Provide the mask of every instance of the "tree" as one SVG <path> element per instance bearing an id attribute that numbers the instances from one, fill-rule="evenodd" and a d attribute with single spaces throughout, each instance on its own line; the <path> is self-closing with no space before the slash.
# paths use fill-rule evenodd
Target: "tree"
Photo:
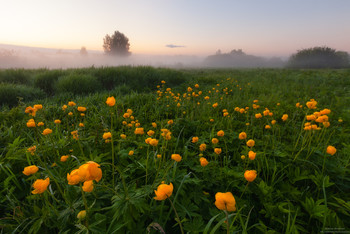
<path id="1" fill-rule="evenodd" d="M 295 54 L 290 57 L 288 63 L 288 67 L 293 68 L 344 68 L 349 66 L 349 56 L 347 52 L 339 51 L 323 46 L 325 47 L 316 47 L 300 50 Z"/>
<path id="2" fill-rule="evenodd" d="M 80 55 L 83 56 L 87 56 L 88 54 L 86 47 L 82 46 L 84 47 L 81 47 L 80 51 Z"/>
<path id="3" fill-rule="evenodd" d="M 103 46 L 104 51 L 107 55 L 120 56 L 128 56 L 132 53 L 129 52 L 130 43 L 129 45 L 129 40 L 124 34 L 119 32 L 120 31 L 115 31 L 113 35 L 111 35 L 111 36 L 107 34 L 103 40 L 104 41 Z"/>

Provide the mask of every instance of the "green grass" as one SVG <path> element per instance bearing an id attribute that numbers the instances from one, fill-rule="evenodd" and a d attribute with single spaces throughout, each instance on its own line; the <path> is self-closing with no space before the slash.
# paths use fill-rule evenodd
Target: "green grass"
<path id="1" fill-rule="evenodd" d="M 0 228 L 5 232 L 22 232 L 31 233 L 42 232 L 141 233 L 158 233 L 155 229 L 163 230 L 167 233 L 180 233 L 180 222 L 184 232 L 197 233 L 225 233 L 229 227 L 230 233 L 314 233 L 330 230 L 348 231 L 350 227 L 350 183 L 349 179 L 350 165 L 349 123 L 350 119 L 350 70 L 307 70 L 251 69 L 232 70 L 226 69 L 194 69 L 184 70 L 159 69 L 148 67 L 100 68 L 74 69 L 58 71 L 36 70 L 27 71 L 32 79 L 44 81 L 44 76 L 57 81 L 52 88 L 56 92 L 47 92 L 46 84 L 41 87 L 32 81 L 24 88 L 53 95 L 44 99 L 40 95 L 17 102 L 13 108 L 3 105 L 0 115 Z M 103 179 L 94 182 L 93 192 L 84 192 L 79 184 L 69 186 L 66 175 L 89 161 L 99 163 Z M 320 130 L 304 130 L 305 116 L 326 109 L 332 110 L 328 116 L 330 125 L 327 129 L 322 123 L 314 122 Z M 226 213 L 214 206 L 216 192 L 232 192 L 236 203 L 236 211 Z M 162 181 L 173 184 L 174 189 L 170 197 L 163 201 L 156 201 L 154 192 Z M 50 177 L 50 186 L 41 194 L 31 194 L 33 181 Z M 41 103 L 44 107 L 32 116 L 24 112 L 26 107 Z M 26 177 L 22 172 L 28 165 L 36 165 L 40 168 L 37 173 Z M 243 175 L 246 170 L 257 170 L 257 178 L 249 184 Z M 110 107 L 105 102 L 110 95 L 116 97 L 116 106 Z M 311 98 L 317 101 L 317 109 L 308 109 L 306 104 Z M 77 215 L 81 210 L 87 210 L 87 217 L 83 220 L 78 220 Z M 329 144 L 338 149 L 334 155 L 326 154 Z M 146 143 L 148 137 L 159 140 L 156 147 Z M 210 162 L 205 168 L 200 165 L 199 157 L 204 157 Z M 171 159 L 171 154 L 179 154 L 183 157 L 179 163 Z M 34 119 L 37 127 L 27 128 L 28 119 Z M 144 135 L 135 135 L 136 126 L 144 128 Z M 248 158 L 248 151 L 254 151 L 257 155 L 253 161 Z M 246 132 L 248 136 L 244 141 L 238 138 L 239 132 Z M 111 132 L 113 139 L 103 139 L 104 132 Z M 249 148 L 245 142 L 252 138 L 256 144 Z M 50 135 L 41 134 L 45 128 L 53 129 Z M 171 138 L 166 139 L 163 129 L 169 129 Z M 27 149 L 35 144 L 36 150 L 32 155 Z M 267 108 L 273 114 L 269 117 L 262 114 Z M 201 152 L 198 145 L 206 143 L 206 150 Z M 64 163 L 59 160 L 64 155 L 71 156 Z M 87 107 L 86 112 L 79 112 L 77 106 Z M 220 154 L 213 153 L 215 148 L 222 148 Z M 12 84 L 2 84 L 5 88 L 18 86 Z M 224 136 L 216 136 L 219 130 L 224 130 Z M 72 132 L 78 130 L 78 138 L 73 137 Z M 146 135 L 149 130 L 155 131 L 153 136 Z M 211 142 L 213 138 L 220 140 L 216 145 Z M 75 101 L 75 106 L 68 106 L 69 101 Z M 256 113 L 261 113 L 263 118 L 255 118 Z M 66 89 L 62 89 L 60 82 L 66 83 Z M 286 122 L 281 119 L 284 114 L 288 115 Z M 196 135 L 199 142 L 191 142 Z M 61 120 L 60 124 L 53 123 L 57 119 Z M 261 106 L 256 110 L 252 104 Z M 295 107 L 298 102 L 304 107 Z"/>

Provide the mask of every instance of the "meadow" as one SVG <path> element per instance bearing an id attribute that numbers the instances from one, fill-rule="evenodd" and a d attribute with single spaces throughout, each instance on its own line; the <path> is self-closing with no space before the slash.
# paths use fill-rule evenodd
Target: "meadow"
<path id="1" fill-rule="evenodd" d="M 147 67 L 114 67 L 96 68 L 92 67 L 83 69 L 51 70 L 44 69 L 0 71 L 0 227 L 1 233 L 266 233 L 329 233 L 350 232 L 350 70 L 231 69 L 185 69 L 177 70 Z"/>

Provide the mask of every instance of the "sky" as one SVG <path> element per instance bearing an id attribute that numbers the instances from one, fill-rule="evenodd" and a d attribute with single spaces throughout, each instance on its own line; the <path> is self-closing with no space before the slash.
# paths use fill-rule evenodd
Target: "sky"
<path id="1" fill-rule="evenodd" d="M 327 46 L 337 50 L 350 52 L 350 0 L 216 0 L 132 0 L 128 1 L 114 0 L 62 0 L 58 1 L 46 0 L 0 0 L 1 11 L 0 18 L 0 44 L 7 44 L 60 49 L 80 49 L 83 45 L 89 50 L 103 50 L 102 46 L 104 36 L 119 31 L 129 38 L 130 50 L 133 54 L 178 55 L 196 55 L 207 56 L 213 54 L 220 49 L 224 54 L 234 49 L 241 49 L 248 54 L 263 56 L 287 56 L 299 50 L 316 46 Z"/>

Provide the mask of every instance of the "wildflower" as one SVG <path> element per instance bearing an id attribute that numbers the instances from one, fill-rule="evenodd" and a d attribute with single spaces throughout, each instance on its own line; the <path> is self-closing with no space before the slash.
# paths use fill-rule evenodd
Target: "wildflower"
<path id="1" fill-rule="evenodd" d="M 204 98 L 205 100 L 209 100 L 211 98 L 209 96 L 205 96 Z"/>
<path id="2" fill-rule="evenodd" d="M 217 136 L 222 137 L 224 136 L 224 132 L 225 131 L 221 130 L 217 132 Z"/>
<path id="3" fill-rule="evenodd" d="M 165 84 L 166 82 L 163 80 L 162 79 L 161 84 Z"/>
<path id="4" fill-rule="evenodd" d="M 222 150 L 221 148 L 215 148 L 214 151 L 217 155 L 221 154 Z"/>
<path id="5" fill-rule="evenodd" d="M 74 114 L 71 112 L 69 112 L 68 115 L 71 116 Z"/>
<path id="6" fill-rule="evenodd" d="M 85 219 L 86 215 L 86 210 L 84 210 L 80 211 L 77 215 L 77 217 L 80 221 L 81 220 Z"/>
<path id="7" fill-rule="evenodd" d="M 86 111 L 86 107 L 80 106 L 78 106 L 77 109 L 79 112 L 85 112 Z"/>
<path id="8" fill-rule="evenodd" d="M 201 143 L 199 147 L 200 151 L 205 151 L 206 149 L 206 144 L 202 143 L 202 145 Z"/>
<path id="9" fill-rule="evenodd" d="M 75 102 L 71 101 L 69 103 L 68 101 L 68 106 L 75 106 L 77 104 Z"/>
<path id="10" fill-rule="evenodd" d="M 271 129 L 271 126 L 269 125 L 265 125 L 265 129 Z"/>
<path id="11" fill-rule="evenodd" d="M 102 138 L 106 140 L 111 138 L 112 136 L 111 132 L 105 132 L 102 137 L 104 137 Z"/>
<path id="12" fill-rule="evenodd" d="M 161 154 L 157 154 L 157 158 L 161 158 L 162 157 Z"/>
<path id="13" fill-rule="evenodd" d="M 156 196 L 154 198 L 155 200 L 159 200 L 160 201 L 164 200 L 172 195 L 173 191 L 173 184 L 171 183 L 168 185 L 163 182 L 157 188 L 157 190 L 154 190 Z"/>
<path id="14" fill-rule="evenodd" d="M 172 120 L 170 120 L 167 122 L 169 126 L 170 125 L 171 125 L 175 122 Z"/>
<path id="15" fill-rule="evenodd" d="M 42 135 L 47 135 L 52 133 L 52 130 L 48 128 L 47 128 L 43 130 Z"/>
<path id="16" fill-rule="evenodd" d="M 157 127 L 157 124 L 154 122 L 152 122 L 152 127 L 155 128 Z"/>
<path id="17" fill-rule="evenodd" d="M 173 154 L 171 155 L 171 159 L 172 159 L 177 162 L 179 162 L 183 159 L 182 158 L 179 154 Z"/>
<path id="18" fill-rule="evenodd" d="M 133 112 L 132 109 L 127 109 L 126 113 L 129 113 L 127 114 L 132 115 Z"/>
<path id="19" fill-rule="evenodd" d="M 251 139 L 247 141 L 246 144 L 248 147 L 253 147 L 255 145 L 255 141 Z"/>
<path id="20" fill-rule="evenodd" d="M 218 103 L 215 103 L 211 106 L 214 108 L 216 108 L 218 105 Z"/>
<path id="21" fill-rule="evenodd" d="M 85 181 L 83 184 L 82 188 L 84 192 L 92 192 L 94 187 L 93 184 L 93 180 L 88 180 L 90 181 Z"/>
<path id="22" fill-rule="evenodd" d="M 192 88 L 190 87 L 188 87 L 187 90 L 188 92 L 192 92 Z"/>
<path id="23" fill-rule="evenodd" d="M 333 146 L 329 145 L 327 148 L 326 153 L 332 155 L 334 155 L 336 152 L 336 148 Z"/>
<path id="24" fill-rule="evenodd" d="M 112 96 L 110 97 L 108 97 L 106 101 L 106 104 L 111 107 L 115 105 L 116 101 L 114 97 Z"/>
<path id="25" fill-rule="evenodd" d="M 69 155 L 63 155 L 65 156 L 61 156 L 60 161 L 62 162 L 66 162 L 69 157 Z"/>
<path id="26" fill-rule="evenodd" d="M 277 124 L 276 123 L 276 120 L 272 120 L 271 123 L 273 125 Z"/>
<path id="27" fill-rule="evenodd" d="M 286 121 L 288 119 L 288 115 L 286 114 L 284 114 L 281 119 L 284 121 Z"/>
<path id="28" fill-rule="evenodd" d="M 48 178 L 44 179 L 46 180 L 41 179 L 37 179 L 33 184 L 32 186 L 34 189 L 32 192 L 32 194 L 40 194 L 46 191 L 48 186 L 50 183 L 50 179 Z"/>
<path id="29" fill-rule="evenodd" d="M 143 135 L 144 133 L 144 128 L 136 128 L 134 132 L 135 135 Z"/>
<path id="30" fill-rule="evenodd" d="M 158 145 L 158 140 L 156 139 L 151 139 L 149 142 L 150 145 L 155 147 L 156 146 Z"/>
<path id="31" fill-rule="evenodd" d="M 257 175 L 257 174 L 256 170 L 246 170 L 244 174 L 245 179 L 249 182 L 252 182 L 256 179 Z"/>
<path id="32" fill-rule="evenodd" d="M 79 138 L 78 131 L 76 130 L 74 131 L 72 131 L 71 134 L 73 138 L 73 139 L 78 140 Z"/>
<path id="33" fill-rule="evenodd" d="M 247 138 L 247 134 L 245 132 L 241 132 L 239 135 L 239 139 L 241 139 L 242 140 Z"/>
<path id="34" fill-rule="evenodd" d="M 22 173 L 26 175 L 27 176 L 31 175 L 36 173 L 39 169 L 37 166 L 33 165 L 25 167 Z"/>
<path id="35" fill-rule="evenodd" d="M 330 126 L 330 122 L 326 121 L 328 122 L 324 122 L 322 123 L 325 128 L 328 128 Z"/>
<path id="36" fill-rule="evenodd" d="M 215 206 L 220 210 L 225 210 L 230 212 L 236 210 L 236 206 L 235 208 L 236 203 L 235 199 L 231 192 L 227 192 L 225 193 L 217 192 L 215 196 Z"/>
<path id="37" fill-rule="evenodd" d="M 220 141 L 216 138 L 214 138 L 211 140 L 213 144 L 216 144 Z"/>
<path id="38" fill-rule="evenodd" d="M 37 125 L 39 127 L 44 125 L 44 123 L 42 122 L 38 122 Z"/>
<path id="39" fill-rule="evenodd" d="M 28 128 L 35 127 L 36 127 L 36 125 L 34 119 L 32 119 L 28 120 L 28 122 L 26 124 Z"/>
<path id="40" fill-rule="evenodd" d="M 32 107 L 37 110 L 41 110 L 43 108 L 42 104 L 36 104 Z"/>
<path id="41" fill-rule="evenodd" d="M 60 124 L 61 122 L 61 120 L 57 119 L 55 120 L 54 121 L 55 124 Z"/>
<path id="42" fill-rule="evenodd" d="M 310 101 L 306 103 L 306 106 L 310 109 L 316 109 L 317 101 L 313 100 L 315 99 L 310 99 Z"/>
<path id="43" fill-rule="evenodd" d="M 255 113 L 255 118 L 257 119 L 262 118 L 262 114 L 261 113 L 257 113 L 256 115 Z"/>
<path id="44" fill-rule="evenodd" d="M 214 119 L 210 119 L 210 122 L 214 122 Z"/>
<path id="45" fill-rule="evenodd" d="M 146 138 L 145 141 L 146 144 L 149 144 L 152 139 L 153 138 L 148 137 L 150 138 Z"/>
<path id="46" fill-rule="evenodd" d="M 199 159 L 199 160 L 202 167 L 203 167 L 207 166 L 209 162 L 208 162 L 206 158 L 202 157 Z"/>
<path id="47" fill-rule="evenodd" d="M 149 130 L 147 133 L 148 136 L 153 136 L 155 132 L 153 130 Z"/>
<path id="48" fill-rule="evenodd" d="M 31 146 L 33 147 L 30 147 L 26 150 L 32 154 L 30 155 L 34 155 L 34 154 L 36 150 L 36 146 Z"/>
<path id="49" fill-rule="evenodd" d="M 195 84 L 195 88 L 199 88 L 199 85 L 197 84 Z"/>
<path id="50" fill-rule="evenodd" d="M 126 135 L 124 134 L 120 134 L 120 136 L 122 139 L 126 139 Z"/>
<path id="51" fill-rule="evenodd" d="M 192 137 L 192 143 L 197 143 L 199 139 L 198 137 Z"/>
<path id="52" fill-rule="evenodd" d="M 62 108 L 63 112 L 64 111 L 69 107 L 67 105 L 63 105 Z"/>
<path id="53" fill-rule="evenodd" d="M 79 167 L 78 172 L 82 179 L 82 181 L 94 180 L 97 182 L 101 180 L 102 176 L 102 170 L 100 169 L 100 165 L 95 162 L 91 161 L 88 162 Z"/>
<path id="54" fill-rule="evenodd" d="M 241 159 L 243 160 L 247 157 L 245 155 L 241 155 Z"/>
<path id="55" fill-rule="evenodd" d="M 79 123 L 79 127 L 84 127 L 84 123 Z"/>
<path id="56" fill-rule="evenodd" d="M 316 116 L 314 115 L 307 115 L 306 118 L 308 121 L 312 121 L 316 120 Z"/>
<path id="57" fill-rule="evenodd" d="M 72 173 L 67 173 L 67 178 L 69 186 L 70 185 L 75 185 L 82 181 L 83 179 L 81 175 L 79 173 L 79 169 L 75 169 L 70 172 Z"/>
<path id="58" fill-rule="evenodd" d="M 300 107 L 300 103 L 298 103 L 300 102 L 296 103 L 296 107 L 299 108 Z"/>
<path id="59" fill-rule="evenodd" d="M 251 124 L 249 123 L 244 124 L 247 126 L 248 126 Z"/>
<path id="60" fill-rule="evenodd" d="M 324 109 L 319 112 L 323 115 L 327 115 L 331 113 L 331 110 L 327 109 Z"/>
<path id="61" fill-rule="evenodd" d="M 240 111 L 239 112 L 242 114 L 246 112 L 247 111 L 243 108 L 242 108 L 238 110 Z"/>
<path id="62" fill-rule="evenodd" d="M 27 108 L 26 106 L 25 113 L 26 113 L 34 117 L 36 116 L 36 111 L 38 110 L 30 106 L 28 106 Z"/>
<path id="63" fill-rule="evenodd" d="M 250 160 L 254 160 L 256 156 L 256 153 L 253 151 L 249 151 L 248 154 L 248 156 Z"/>

